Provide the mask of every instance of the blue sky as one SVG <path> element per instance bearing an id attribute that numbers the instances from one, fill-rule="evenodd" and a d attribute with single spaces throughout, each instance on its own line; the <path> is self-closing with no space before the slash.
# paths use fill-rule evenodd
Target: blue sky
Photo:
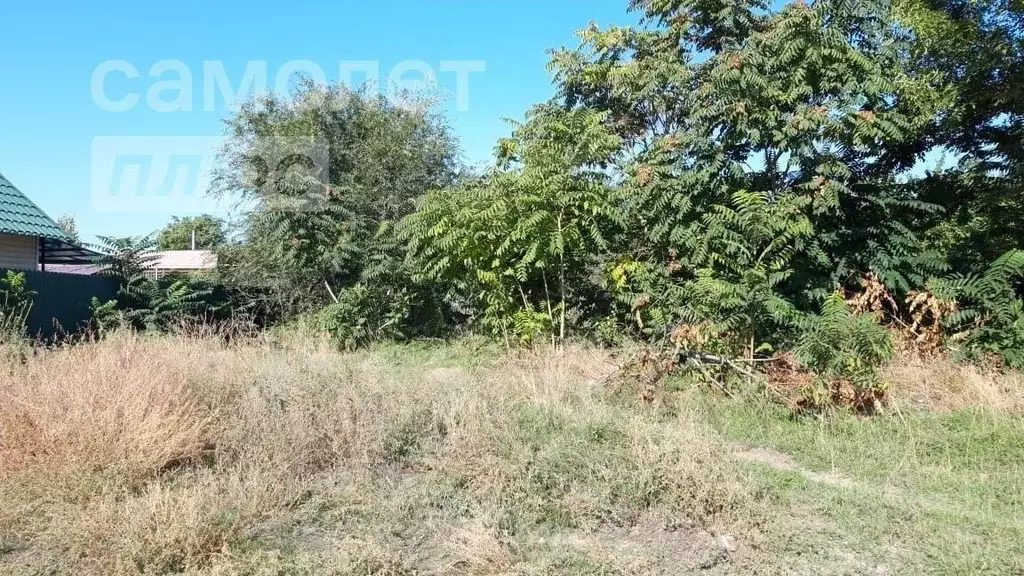
<path id="1" fill-rule="evenodd" d="M 553 92 L 546 68 L 548 48 L 576 44 L 573 33 L 593 19 L 602 25 L 632 22 L 625 0 L 426 0 L 285 2 L 181 0 L 171 3 L 109 1 L 98 3 L 64 1 L 60 2 L 6 2 L 0 13 L 4 26 L 0 56 L 0 171 L 53 217 L 73 213 L 84 236 L 143 234 L 161 227 L 177 210 L 119 212 L 96 206 L 92 199 L 93 147 L 96 137 L 217 137 L 228 108 L 220 97 L 212 110 L 203 110 L 203 61 L 220 61 L 236 89 L 249 61 L 266 61 L 270 84 L 285 62 L 307 59 L 323 68 L 330 80 L 336 80 L 341 61 L 379 61 L 384 77 L 398 61 L 420 60 L 437 69 L 442 91 L 455 91 L 455 74 L 439 72 L 442 60 L 485 61 L 486 72 L 470 74 L 468 110 L 458 111 L 453 96 L 444 108 L 469 162 L 488 161 L 496 139 L 509 131 L 502 118 L 519 118 L 530 105 L 548 99 Z M 172 73 L 159 79 L 147 77 L 151 65 L 162 60 L 181 60 L 193 74 L 192 111 L 158 112 L 146 103 L 145 93 L 156 81 L 176 78 Z M 140 78 L 130 79 L 117 72 L 104 77 L 103 94 L 114 101 L 136 91 L 142 100 L 127 112 L 106 111 L 96 103 L 91 85 L 95 68 L 110 60 L 124 60 L 139 70 Z"/>

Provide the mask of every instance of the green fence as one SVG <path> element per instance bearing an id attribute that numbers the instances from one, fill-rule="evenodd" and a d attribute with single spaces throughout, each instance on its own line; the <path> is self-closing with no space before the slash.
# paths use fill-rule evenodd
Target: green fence
<path id="1" fill-rule="evenodd" d="M 83 327 L 91 317 L 90 302 L 94 296 L 104 302 L 115 298 L 119 285 L 116 279 L 105 277 L 22 270 L 14 270 L 24 274 L 28 288 L 36 293 L 27 321 L 28 333 L 33 336 L 50 337 L 58 334 L 75 332 Z M 0 276 L 6 275 L 7 270 L 0 268 Z"/>

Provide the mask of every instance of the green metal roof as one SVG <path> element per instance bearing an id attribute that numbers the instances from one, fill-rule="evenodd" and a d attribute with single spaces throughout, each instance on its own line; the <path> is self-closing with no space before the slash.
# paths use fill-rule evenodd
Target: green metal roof
<path id="1" fill-rule="evenodd" d="M 29 236 L 64 241 L 68 240 L 67 236 L 59 226 L 44 212 L 0 173 L 0 233 Z"/>

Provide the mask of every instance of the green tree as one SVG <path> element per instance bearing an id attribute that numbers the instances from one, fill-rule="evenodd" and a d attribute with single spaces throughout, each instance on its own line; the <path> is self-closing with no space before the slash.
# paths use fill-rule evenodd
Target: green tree
<path id="1" fill-rule="evenodd" d="M 778 290 L 794 273 L 793 261 L 813 238 L 814 231 L 808 218 L 800 211 L 800 198 L 786 197 L 774 202 L 767 194 L 737 191 L 730 206 L 716 206 L 704 216 L 696 235 L 684 242 L 692 249 L 693 260 L 698 266 L 695 277 L 684 285 L 686 303 L 682 319 L 689 323 L 709 323 L 717 327 L 717 331 L 734 340 L 734 347 L 746 347 L 749 357 L 753 357 L 769 339 L 778 340 L 779 331 L 788 330 L 798 316 L 795 305 Z"/>
<path id="2" fill-rule="evenodd" d="M 336 299 L 338 291 L 362 281 L 372 254 L 392 254 L 377 248 L 379 227 L 413 212 L 417 199 L 431 190 L 451 185 L 457 177 L 456 144 L 442 118 L 426 103 L 401 106 L 380 96 L 336 86 L 321 86 L 305 83 L 291 97 L 268 96 L 248 102 L 227 122 L 227 141 L 214 182 L 214 193 L 229 196 L 239 194 L 253 208 L 244 218 L 241 244 L 222 250 L 220 267 L 224 281 L 242 291 L 256 304 L 282 314 L 317 308 Z"/>
<path id="3" fill-rule="evenodd" d="M 772 288 L 807 310 L 841 285 L 852 285 L 865 271 L 873 271 L 895 289 L 908 290 L 942 267 L 941 257 L 925 252 L 909 226 L 927 206 L 916 200 L 904 177 L 929 148 L 923 137 L 943 101 L 928 82 L 905 69 L 905 32 L 891 19 L 886 2 L 852 1 L 795 2 L 773 11 L 763 2 L 706 0 L 673 1 L 633 0 L 631 7 L 642 14 L 642 27 L 586 28 L 580 48 L 555 51 L 551 62 L 564 104 L 605 112 L 607 127 L 622 138 L 624 146 L 610 157 L 626 191 L 627 242 L 621 250 L 666 277 L 646 292 L 650 298 L 680 297 L 668 307 L 684 308 L 686 290 L 666 290 L 663 285 L 685 286 L 696 278 L 727 280 L 733 273 L 724 254 L 710 259 L 691 249 L 691 243 L 711 233 L 705 220 L 708 214 L 724 213 L 740 190 L 764 199 L 768 207 L 780 204 L 799 207 L 814 233 L 800 235 L 800 249 L 783 268 L 794 271 Z"/>
<path id="4" fill-rule="evenodd" d="M 99 237 L 99 248 L 104 255 L 100 262 L 103 268 L 103 274 L 117 279 L 120 283 L 117 300 L 104 303 L 93 298 L 91 305 L 94 316 L 94 322 L 101 330 L 116 323 L 118 317 L 123 318 L 128 325 L 139 329 L 156 330 L 168 330 L 177 322 L 189 317 L 198 317 L 213 311 L 214 307 L 207 299 L 212 293 L 212 289 L 204 279 L 153 279 L 146 274 L 156 259 L 154 252 L 156 245 L 152 235 L 140 237 Z"/>
<path id="5" fill-rule="evenodd" d="M 1007 0 L 978 2 L 963 0 L 896 0 L 896 13 L 901 22 L 913 31 L 915 41 L 910 52 L 913 73 L 943 88 L 948 110 L 935 117 L 929 141 L 943 149 L 954 167 L 933 171 L 918 191 L 919 198 L 942 206 L 945 210 L 924 222 L 929 241 L 948 253 L 957 271 L 981 273 L 1007 250 L 1024 248 L 1020 231 L 1024 226 L 1024 100 L 1020 86 L 1024 84 L 1024 4 Z"/>
<path id="6" fill-rule="evenodd" d="M 412 263 L 424 280 L 440 282 L 455 289 L 457 299 L 478 307 L 486 325 L 500 334 L 512 329 L 522 340 L 532 340 L 540 331 L 550 328 L 554 337 L 564 340 L 569 309 L 594 255 L 605 252 L 618 225 L 617 192 L 603 163 L 622 143 L 604 127 L 605 115 L 584 109 L 567 111 L 552 103 L 532 109 L 524 123 L 516 125 L 512 136 L 499 142 L 496 168 L 484 177 L 459 188 L 431 193 L 417 211 L 403 221 L 398 231 L 409 241 Z"/>
<path id="7" fill-rule="evenodd" d="M 76 221 L 73 215 L 69 214 L 63 214 L 57 218 L 56 223 L 65 233 L 68 237 L 71 243 L 76 245 L 81 243 L 81 238 L 79 234 Z"/>
<path id="8" fill-rule="evenodd" d="M 209 250 L 218 248 L 226 242 L 226 236 L 223 221 L 210 215 L 202 215 L 193 217 L 182 217 L 174 216 L 171 222 L 156 235 L 156 247 L 160 250 L 192 250 L 194 241 L 194 250 Z"/>
<path id="9" fill-rule="evenodd" d="M 100 261 L 103 270 L 103 274 L 117 279 L 125 283 L 130 282 L 132 279 L 142 277 L 148 269 L 152 267 L 157 258 L 154 252 L 156 245 L 152 234 L 144 236 L 134 237 L 121 237 L 99 236 L 99 244 L 95 247 L 104 255 Z"/>

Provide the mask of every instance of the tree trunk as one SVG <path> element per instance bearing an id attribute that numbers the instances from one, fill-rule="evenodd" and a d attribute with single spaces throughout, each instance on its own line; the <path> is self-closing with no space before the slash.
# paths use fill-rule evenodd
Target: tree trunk
<path id="1" fill-rule="evenodd" d="M 565 334 L 566 301 L 565 280 L 565 261 L 564 256 L 565 246 L 562 229 L 562 216 L 559 214 L 558 225 L 558 229 L 559 237 L 562 241 L 559 256 L 560 261 L 559 268 L 560 297 L 561 301 L 559 338 L 560 343 L 564 344 Z"/>
<path id="2" fill-rule="evenodd" d="M 546 271 L 542 268 L 542 277 L 544 284 L 546 303 L 549 316 L 549 320 L 551 324 L 553 344 L 557 336 L 554 331 L 555 320 L 553 314 L 553 310 L 551 304 L 551 299 L 546 275 Z"/>

